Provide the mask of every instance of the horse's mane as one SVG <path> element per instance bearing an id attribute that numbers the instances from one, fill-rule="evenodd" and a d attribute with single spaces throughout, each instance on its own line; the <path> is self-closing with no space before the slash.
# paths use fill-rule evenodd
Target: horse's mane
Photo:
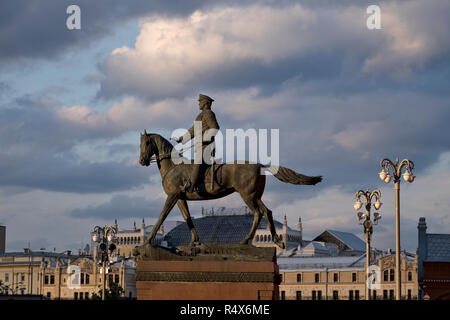
<path id="1" fill-rule="evenodd" d="M 160 153 L 164 154 L 171 153 L 173 148 L 174 148 L 172 144 L 166 139 L 160 135 L 159 134 L 151 133 L 147 135 L 149 136 L 149 138 L 156 144 Z"/>

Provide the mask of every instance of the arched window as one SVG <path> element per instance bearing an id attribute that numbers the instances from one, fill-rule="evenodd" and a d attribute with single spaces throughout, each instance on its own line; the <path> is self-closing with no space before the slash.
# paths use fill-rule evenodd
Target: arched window
<path id="1" fill-rule="evenodd" d="M 272 240 L 271 239 L 271 235 L 268 236 L 268 241 L 271 242 Z"/>
<path id="2" fill-rule="evenodd" d="M 390 279 L 391 283 L 393 281 L 395 281 L 395 274 L 394 269 L 390 269 L 389 271 L 390 275 Z"/>
<path id="3" fill-rule="evenodd" d="M 383 278 L 384 282 L 388 282 L 389 281 L 388 278 L 388 270 L 384 270 L 383 274 Z"/>
<path id="4" fill-rule="evenodd" d="M 267 235 L 264 235 L 264 242 L 267 242 Z"/>

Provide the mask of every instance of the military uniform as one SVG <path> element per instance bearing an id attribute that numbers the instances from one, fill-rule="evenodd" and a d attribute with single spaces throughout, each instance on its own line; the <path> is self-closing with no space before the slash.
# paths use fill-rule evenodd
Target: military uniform
<path id="1" fill-rule="evenodd" d="M 200 113 L 195 120 L 201 122 L 202 126 L 202 136 L 209 129 L 220 129 L 214 113 L 210 108 L 211 103 L 215 100 L 205 95 L 199 94 L 199 102 L 203 102 L 205 101 L 210 103 L 209 105 L 205 105 Z M 202 164 L 194 163 L 191 177 L 191 181 L 190 192 L 194 192 L 194 189 L 197 185 L 200 174 L 200 170 L 206 165 L 203 158 L 203 153 L 206 147 L 210 144 L 214 142 L 214 137 L 213 135 L 210 141 L 195 141 L 194 149 L 196 153 L 201 151 L 201 155 L 196 154 L 196 159 L 202 158 L 201 159 Z M 182 138 L 185 143 L 186 142 L 194 138 L 194 129 L 195 125 L 193 125 L 183 137 L 179 139 L 179 142 Z M 214 148 L 212 151 L 212 156 L 214 156 Z M 201 150 L 200 147 L 200 143 L 201 145 Z"/>

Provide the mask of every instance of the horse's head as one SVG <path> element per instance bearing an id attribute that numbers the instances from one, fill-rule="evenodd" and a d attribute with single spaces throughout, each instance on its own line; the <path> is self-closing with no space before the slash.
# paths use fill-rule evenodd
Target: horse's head
<path id="1" fill-rule="evenodd" d="M 141 134 L 140 141 L 140 156 L 139 163 L 143 166 L 149 166 L 151 157 L 155 154 L 155 150 L 152 150 L 152 148 L 151 135 L 146 132 L 146 130 L 145 129 L 144 134 Z"/>

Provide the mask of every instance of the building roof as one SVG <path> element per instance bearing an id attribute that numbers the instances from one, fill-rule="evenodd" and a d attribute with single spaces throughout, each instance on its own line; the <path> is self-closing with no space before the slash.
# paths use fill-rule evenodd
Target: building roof
<path id="1" fill-rule="evenodd" d="M 228 244 L 237 244 L 245 238 L 251 228 L 253 220 L 253 215 L 249 214 L 245 215 L 232 215 L 206 216 L 192 220 L 199 236 L 200 242 L 205 243 Z M 186 223 L 184 222 L 173 229 L 162 239 L 167 242 L 169 246 L 175 247 L 189 244 L 191 240 L 191 236 Z M 263 229 L 267 228 L 267 221 L 263 218 L 260 222 L 258 229 Z M 274 220 L 275 228 L 279 229 L 283 228 L 283 224 Z"/>
<path id="2" fill-rule="evenodd" d="M 425 261 L 440 262 L 450 262 L 450 234 L 427 234 L 427 256 Z"/>
<path id="3" fill-rule="evenodd" d="M 80 257 L 79 255 L 74 255 L 70 254 L 53 252 L 37 251 L 31 251 L 31 249 L 28 253 L 21 251 L 23 252 L 10 252 L 0 253 L 0 257 L 46 257 L 57 258 L 74 259 Z"/>
<path id="4" fill-rule="evenodd" d="M 353 250 L 358 251 L 365 252 L 366 248 L 365 247 L 365 242 L 358 237 L 352 233 L 334 230 L 325 230 L 325 232 L 327 232 L 337 239 L 343 243 L 348 247 Z"/>
<path id="5" fill-rule="evenodd" d="M 327 268 L 331 269 L 340 268 L 360 268 L 364 267 L 365 259 L 365 254 L 359 256 L 355 256 L 315 257 L 302 257 L 294 256 L 288 257 L 280 254 L 277 258 L 277 263 L 280 270 L 307 269 Z"/>

